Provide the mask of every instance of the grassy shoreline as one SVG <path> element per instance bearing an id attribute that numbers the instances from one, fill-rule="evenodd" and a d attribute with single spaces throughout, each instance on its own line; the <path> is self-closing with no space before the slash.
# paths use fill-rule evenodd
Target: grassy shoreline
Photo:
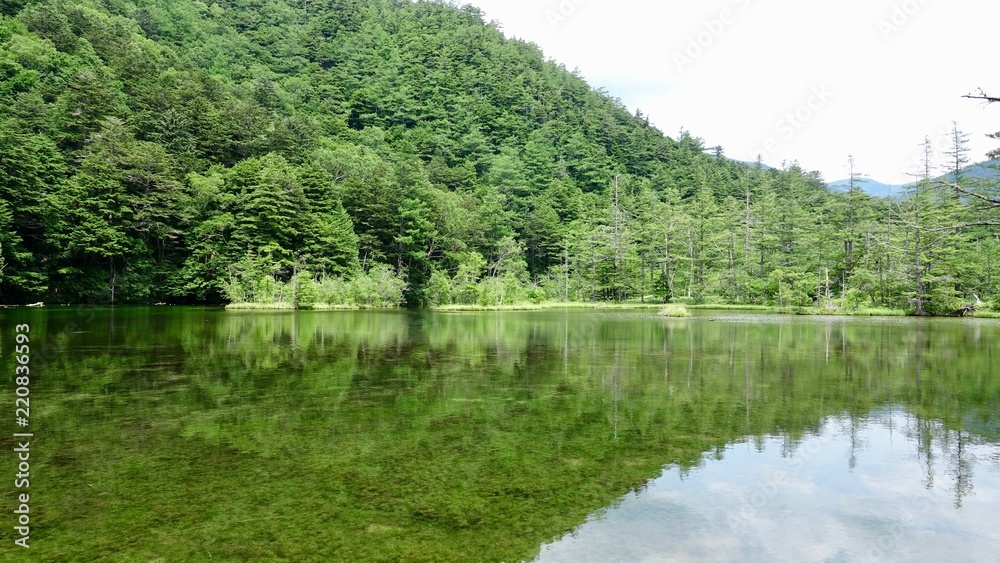
<path id="1" fill-rule="evenodd" d="M 858 308 L 847 310 L 838 308 L 836 309 L 828 309 L 812 307 L 791 307 L 778 309 L 778 313 L 785 314 L 812 316 L 911 316 L 912 312 L 902 309 L 880 308 Z"/>
<path id="2" fill-rule="evenodd" d="M 781 307 L 765 305 L 743 304 L 696 304 L 694 305 L 686 305 L 687 309 L 698 310 L 723 310 L 746 311 L 756 311 L 779 312 Z"/>
<path id="3" fill-rule="evenodd" d="M 810 316 L 838 316 L 889 317 L 912 316 L 913 312 L 908 310 L 885 308 L 857 308 L 846 310 L 840 308 L 830 309 L 811 307 L 781 307 L 769 305 L 734 304 L 696 304 L 692 305 L 652 303 L 572 302 L 543 302 L 541 303 L 521 303 L 498 305 L 459 304 L 432 306 L 427 310 L 438 312 L 507 312 L 569 309 L 657 311 L 660 316 L 675 317 L 690 317 L 692 310 L 705 311 L 737 311 Z M 277 303 L 233 303 L 225 305 L 225 310 L 246 311 L 279 311 L 310 310 L 325 311 L 392 310 L 398 307 L 385 307 L 346 305 L 317 303 L 308 308 L 297 309 L 292 303 L 281 302 Z M 967 316 L 973 318 L 996 319 L 1000 318 L 1000 312 L 990 311 L 977 311 Z"/>
<path id="4" fill-rule="evenodd" d="M 815 316 L 910 316 L 913 312 L 903 309 L 881 308 L 856 308 L 847 310 L 840 308 L 831 309 L 814 307 L 784 307 L 769 305 L 716 304 L 700 304 L 696 305 L 688 305 L 688 309 L 699 310 L 740 311 L 763 312 L 792 315 Z"/>
<path id="5" fill-rule="evenodd" d="M 541 310 L 545 307 L 537 304 L 518 304 L 491 306 L 475 305 L 476 304 L 465 305 L 454 304 L 448 305 L 433 306 L 429 308 L 431 311 L 440 312 L 459 312 L 514 311 L 534 311 Z"/>
<path id="6" fill-rule="evenodd" d="M 589 309 L 612 310 L 658 310 L 664 307 L 664 303 L 622 303 L 600 302 L 543 302 L 539 303 L 522 303 L 496 306 L 472 304 L 461 304 L 430 306 L 429 310 L 440 312 L 498 311 L 532 311 L 556 309 Z"/>
<path id="7" fill-rule="evenodd" d="M 349 305 L 314 304 L 307 308 L 296 308 L 293 304 L 285 302 L 277 303 L 232 303 L 225 305 L 225 310 L 254 311 L 289 311 L 298 310 L 302 311 L 313 310 L 341 310 L 348 311 L 385 309 L 389 311 L 398 307 L 372 307 Z"/>

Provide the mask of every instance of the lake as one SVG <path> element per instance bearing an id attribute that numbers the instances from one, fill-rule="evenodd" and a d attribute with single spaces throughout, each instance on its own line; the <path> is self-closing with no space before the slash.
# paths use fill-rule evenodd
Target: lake
<path id="1" fill-rule="evenodd" d="M 6 377 L 2 395 L 9 411 L 3 446 L 4 539 L 0 559 L 44 561 L 336 561 L 531 561 L 836 561 L 995 560 L 1000 544 L 995 518 L 1000 510 L 1000 322 L 981 319 L 840 318 L 700 312 L 688 319 L 665 319 L 646 312 L 574 310 L 491 313 L 369 312 L 238 312 L 209 308 L 61 308 L 0 310 L 3 373 L 13 374 L 15 323 L 31 325 L 31 415 L 28 429 L 14 425 L 14 377 Z M 14 547 L 16 443 L 13 433 L 31 431 L 31 549 Z"/>

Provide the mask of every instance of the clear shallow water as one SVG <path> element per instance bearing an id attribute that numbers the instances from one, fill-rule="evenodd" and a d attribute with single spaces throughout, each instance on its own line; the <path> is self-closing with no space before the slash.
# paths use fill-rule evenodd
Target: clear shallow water
<path id="1" fill-rule="evenodd" d="M 898 410 L 876 412 L 865 418 L 829 417 L 818 431 L 796 440 L 776 436 L 732 445 L 705 458 L 696 468 L 667 467 L 661 476 L 619 500 L 613 507 L 593 514 L 586 523 L 558 541 L 543 546 L 538 562 L 616 561 L 995 561 L 1000 549 L 1000 530 L 995 523 L 1000 505 L 1000 446 L 970 432 L 957 432 Z"/>
<path id="2" fill-rule="evenodd" d="M 805 318 L 704 312 L 690 319 L 665 319 L 641 312 L 562 311 L 436 314 L 413 312 L 235 312 L 194 308 L 67 308 L 0 311 L 0 369 L 12 374 L 13 324 L 28 322 L 32 328 L 32 445 L 33 550 L 30 557 L 0 542 L 0 560 L 77 560 L 511 561 L 561 557 L 573 560 L 865 560 L 877 547 L 876 559 L 936 559 L 944 550 L 970 560 L 997 551 L 996 537 L 982 530 L 997 511 L 995 446 L 1000 434 L 1000 322 L 976 320 Z M 11 503 L 13 479 L 0 482 L 0 494 Z M 13 387 L 0 388 L 0 401 L 13 405 Z M 0 434 L 0 449 L 12 451 L 13 438 Z M 814 456 L 789 469 L 799 452 Z M 768 489 L 779 469 L 788 479 Z M 927 459 L 934 479 L 927 489 Z"/>

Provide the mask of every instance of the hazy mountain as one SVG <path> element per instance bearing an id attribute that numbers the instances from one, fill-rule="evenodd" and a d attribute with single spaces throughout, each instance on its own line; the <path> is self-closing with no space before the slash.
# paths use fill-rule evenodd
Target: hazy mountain
<path id="1" fill-rule="evenodd" d="M 962 177 L 968 179 L 974 178 L 979 179 L 993 180 L 1000 179 L 1000 160 L 992 160 L 971 165 L 962 169 Z M 937 177 L 938 179 L 952 181 L 954 174 L 950 172 Z"/>
<path id="2" fill-rule="evenodd" d="M 899 194 L 904 188 L 904 186 L 895 184 L 887 184 L 871 179 L 865 179 L 860 185 L 861 189 L 870 195 L 880 197 Z M 830 191 L 847 191 L 849 184 L 849 179 L 843 179 L 827 183 Z"/>
<path id="3" fill-rule="evenodd" d="M 991 160 L 967 166 L 962 170 L 962 177 L 966 179 L 993 180 L 1000 180 L 1000 160 Z M 861 189 L 872 196 L 882 197 L 890 195 L 898 195 L 912 183 L 903 185 L 883 183 L 873 179 L 868 178 L 860 184 Z M 831 191 L 846 191 L 849 184 L 849 179 L 843 179 L 827 183 Z M 947 173 L 934 178 L 937 180 L 952 181 L 954 173 Z"/>

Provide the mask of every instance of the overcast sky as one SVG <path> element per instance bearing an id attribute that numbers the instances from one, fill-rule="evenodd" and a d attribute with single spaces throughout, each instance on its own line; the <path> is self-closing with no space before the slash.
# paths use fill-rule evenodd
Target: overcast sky
<path id="1" fill-rule="evenodd" d="M 990 106 L 960 97 L 981 88 L 1000 97 L 1000 43 L 996 42 L 1000 3 L 983 0 L 712 0 L 708 1 L 570 0 L 471 0 L 491 20 L 499 21 L 506 35 L 538 44 L 547 57 L 579 71 L 592 86 L 605 88 L 633 111 L 640 109 L 662 131 L 675 139 L 682 126 L 710 146 L 722 145 L 728 157 L 753 161 L 758 153 L 772 167 L 796 159 L 804 169 L 820 171 L 827 182 L 847 177 L 847 155 L 853 153 L 858 171 L 886 183 L 906 183 L 918 168 L 921 141 L 929 134 L 941 158 L 943 135 L 955 120 L 969 136 L 972 160 L 983 161 L 986 152 L 1000 145 L 984 135 L 1000 130 L 1000 103 Z"/>

